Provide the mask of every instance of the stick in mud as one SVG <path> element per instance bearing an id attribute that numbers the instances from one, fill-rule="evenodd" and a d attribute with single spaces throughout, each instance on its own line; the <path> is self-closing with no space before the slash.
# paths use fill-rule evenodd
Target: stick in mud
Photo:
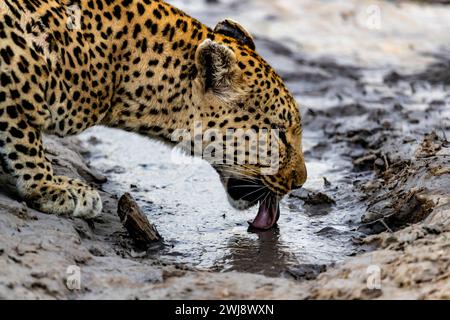
<path id="1" fill-rule="evenodd" d="M 118 214 L 121 221 L 127 230 L 132 239 L 138 244 L 143 245 L 152 243 L 161 240 L 161 237 L 156 228 L 153 224 L 151 224 L 146 216 L 142 211 L 132 196 L 128 192 L 120 198 L 118 205 Z"/>

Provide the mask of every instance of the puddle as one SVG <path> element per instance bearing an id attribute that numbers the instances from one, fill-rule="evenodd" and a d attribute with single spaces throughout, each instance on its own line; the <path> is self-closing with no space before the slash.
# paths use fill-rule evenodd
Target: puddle
<path id="1" fill-rule="evenodd" d="M 298 278 L 312 277 L 323 270 L 323 266 L 339 262 L 361 249 L 351 240 L 362 235 L 357 231 L 366 206 L 361 200 L 362 195 L 355 191 L 355 185 L 370 180 L 373 171 L 356 172 L 352 161 L 365 153 L 355 144 L 350 148 L 346 141 L 332 138 L 342 132 L 365 129 L 371 115 L 366 110 L 400 105 L 408 111 L 408 116 L 414 117 L 414 112 L 423 112 L 432 101 L 447 104 L 449 99 L 445 90 L 428 87 L 414 88 L 403 83 L 390 86 L 383 79 L 392 68 L 357 67 L 345 65 L 350 59 L 342 59 L 339 64 L 325 58 L 313 60 L 300 53 L 302 35 L 290 33 L 285 39 L 276 42 L 257 36 L 257 49 L 284 77 L 302 107 L 304 122 L 304 148 L 309 176 L 304 190 L 285 198 L 281 204 L 281 216 L 278 229 L 256 234 L 247 232 L 247 221 L 254 218 L 257 208 L 241 212 L 231 208 L 217 174 L 207 163 L 185 157 L 161 144 L 130 133 L 99 127 L 87 131 L 80 137 L 92 153 L 90 160 L 92 166 L 105 172 L 110 181 L 104 185 L 104 190 L 117 195 L 130 191 L 164 238 L 166 246 L 157 255 L 162 262 L 182 264 L 202 270 L 253 272 L 273 276 L 288 275 Z M 233 17 L 239 20 L 243 8 L 254 8 L 254 1 L 223 1 L 218 5 L 206 5 L 202 2 L 170 1 L 211 25 L 224 17 Z M 278 19 L 271 12 L 283 13 L 274 10 L 270 3 L 265 0 L 259 11 L 248 16 L 251 22 Z M 423 133 L 430 128 L 418 123 L 401 121 L 392 125 L 412 134 Z M 320 192 L 327 196 L 328 203 L 315 204 L 311 197 Z M 438 112 L 442 120 L 448 121 L 448 110 L 440 108 Z M 287 13 L 292 24 L 293 13 L 298 21 L 302 10 Z M 280 29 L 268 30 L 266 36 L 276 38 Z M 358 51 L 357 40 L 345 45 Z M 329 54 L 339 56 L 339 51 L 332 45 Z M 400 67 L 414 64 L 415 56 Z M 327 39 L 322 37 L 321 44 L 325 45 Z M 413 56 L 411 52 L 403 56 Z M 282 4 L 287 1 L 275 1 Z"/>
<path id="2" fill-rule="evenodd" d="M 94 153 L 90 160 L 91 165 L 107 173 L 109 181 L 104 187 L 105 191 L 120 195 L 125 192 L 131 192 L 165 239 L 166 247 L 158 254 L 162 262 L 180 263 L 203 270 L 239 270 L 276 276 L 300 264 L 322 265 L 338 261 L 354 251 L 351 239 L 362 212 L 357 195 L 350 192 L 352 176 L 342 169 L 350 164 L 335 155 L 333 151 L 327 151 L 320 161 L 310 161 L 308 167 L 311 174 L 305 188 L 309 190 L 320 190 L 327 193 L 336 201 L 336 205 L 325 206 L 303 206 L 304 201 L 293 196 L 285 198 L 281 205 L 281 216 L 278 229 L 257 234 L 247 232 L 248 226 L 246 221 L 254 218 L 257 208 L 241 211 L 231 209 L 217 174 L 207 163 L 200 160 L 193 161 L 157 142 L 125 132 L 100 127 L 92 129 L 82 135 L 82 140 L 88 143 L 94 137 L 100 141 L 88 148 Z M 305 139 L 306 145 L 316 145 L 320 137 L 306 134 Z M 324 188 L 324 176 L 332 186 Z"/>

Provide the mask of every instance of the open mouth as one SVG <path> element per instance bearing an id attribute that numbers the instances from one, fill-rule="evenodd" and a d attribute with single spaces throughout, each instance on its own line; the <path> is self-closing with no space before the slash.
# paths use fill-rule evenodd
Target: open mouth
<path id="1" fill-rule="evenodd" d="M 256 229 L 262 230 L 266 230 L 270 229 L 275 226 L 280 216 L 280 207 L 278 197 L 272 193 L 268 193 L 264 199 L 259 202 L 259 207 L 257 215 L 253 221 L 248 222 L 250 226 Z"/>
<path id="2" fill-rule="evenodd" d="M 253 221 L 249 221 L 249 224 L 252 228 L 260 230 L 268 230 L 275 226 L 280 216 L 279 198 L 266 187 L 259 183 L 251 181 L 230 178 L 227 183 L 227 192 L 231 199 L 237 202 L 244 203 L 246 208 L 251 207 L 259 203 L 258 213 Z"/>

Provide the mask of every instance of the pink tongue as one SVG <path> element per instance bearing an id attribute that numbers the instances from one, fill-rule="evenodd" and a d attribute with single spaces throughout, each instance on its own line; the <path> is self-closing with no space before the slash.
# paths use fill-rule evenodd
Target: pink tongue
<path id="1" fill-rule="evenodd" d="M 279 218 L 280 214 L 279 202 L 276 196 L 268 195 L 264 200 L 260 202 L 258 214 L 257 215 L 253 222 L 249 221 L 249 225 L 253 228 L 263 230 L 267 230 L 271 228 L 275 225 Z"/>

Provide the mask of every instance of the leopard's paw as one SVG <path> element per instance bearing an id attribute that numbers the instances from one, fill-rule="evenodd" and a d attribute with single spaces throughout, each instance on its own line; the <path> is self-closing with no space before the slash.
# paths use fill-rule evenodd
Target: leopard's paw
<path id="1" fill-rule="evenodd" d="M 51 184 L 47 184 L 39 188 L 33 196 L 28 198 L 28 202 L 30 206 L 46 213 L 55 214 L 60 214 L 69 215 L 86 219 L 92 219 L 99 215 L 102 211 L 102 201 L 99 194 L 95 189 L 80 181 L 63 177 L 55 178 L 56 183 Z"/>
<path id="2" fill-rule="evenodd" d="M 73 216 L 82 218 L 87 219 L 91 219 L 97 217 L 102 211 L 102 201 L 99 194 L 96 190 L 89 187 L 88 189 L 82 189 L 78 188 L 74 189 L 69 189 L 72 195 L 75 200 L 75 208 L 73 212 Z"/>

